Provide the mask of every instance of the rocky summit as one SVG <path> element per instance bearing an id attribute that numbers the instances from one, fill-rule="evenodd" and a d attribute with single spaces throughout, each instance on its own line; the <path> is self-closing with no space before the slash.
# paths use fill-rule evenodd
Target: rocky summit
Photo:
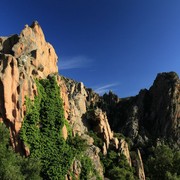
<path id="1" fill-rule="evenodd" d="M 152 166 L 157 165 L 156 152 L 156 148 L 161 147 L 171 153 L 169 149 L 173 150 L 172 154 L 179 153 L 180 141 L 180 80 L 178 76 L 175 72 L 159 73 L 150 89 L 144 89 L 140 90 L 139 94 L 133 97 L 121 98 L 111 92 L 102 96 L 99 95 L 89 88 L 86 88 L 82 82 L 78 82 L 58 74 L 58 69 L 57 64 L 58 58 L 52 45 L 46 42 L 43 32 L 38 22 L 34 22 L 31 26 L 26 25 L 20 34 L 7 37 L 0 37 L 0 120 L 1 124 L 5 124 L 9 130 L 10 144 L 17 154 L 26 156 L 26 159 L 33 158 L 40 160 L 42 167 L 39 172 L 41 179 L 64 179 L 68 180 L 75 179 L 136 179 L 145 180 L 146 178 L 153 179 L 160 179 L 177 176 L 179 179 L 179 173 L 178 169 L 173 168 L 172 164 L 178 164 L 180 161 L 165 165 L 170 169 L 165 169 L 164 176 L 158 176 Z M 60 90 L 58 97 L 62 102 L 62 108 L 53 112 L 58 112 L 63 114 L 53 123 L 53 115 L 49 118 L 50 112 L 45 104 L 51 102 L 48 98 L 49 87 L 56 90 L 56 85 L 52 84 L 46 85 L 46 83 L 53 82 L 53 77 Z M 62 146 L 53 146 L 62 142 L 66 145 L 66 150 L 69 146 L 69 156 L 64 149 L 64 154 L 60 159 L 71 156 L 70 160 L 65 159 L 67 167 L 64 171 L 60 171 L 65 165 L 56 157 L 49 155 L 51 163 L 44 165 L 47 152 L 45 147 L 49 148 L 54 147 L 50 152 L 58 151 Z M 75 144 L 83 141 L 86 144 L 83 152 L 76 152 L 78 148 Z M 56 142 L 58 138 L 50 138 L 56 130 L 62 137 L 61 141 Z M 4 175 L 0 172 L 0 179 L 6 179 Z M 45 135 L 51 130 L 49 140 Z M 41 140 L 46 138 L 48 139 L 43 144 Z M 74 149 L 72 155 L 70 156 L 70 149 Z M 60 107 L 59 100 L 56 107 Z M 176 160 L 180 159 L 180 156 L 176 156 Z M 63 119 L 59 126 L 56 125 Z M 52 143 L 52 146 L 48 146 L 48 143 Z M 36 144 L 42 144 L 41 147 Z M 56 96 L 52 95 L 51 99 Z M 35 115 L 35 119 L 31 120 Z M 51 172 L 52 165 L 54 167 Z M 30 105 L 26 102 L 31 102 Z"/>

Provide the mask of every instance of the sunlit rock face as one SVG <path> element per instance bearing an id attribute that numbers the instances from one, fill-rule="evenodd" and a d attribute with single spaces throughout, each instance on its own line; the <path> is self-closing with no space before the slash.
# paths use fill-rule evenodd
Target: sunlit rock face
<path id="1" fill-rule="evenodd" d="M 19 35 L 15 35 L 8 37 L 0 37 L 0 101 L 0 115 L 1 119 L 5 122 L 10 129 L 11 133 L 11 138 L 12 144 L 16 151 L 20 151 L 20 142 L 18 136 L 19 131 L 21 127 L 24 116 L 26 112 L 25 101 L 25 96 L 29 97 L 33 99 L 37 92 L 36 85 L 34 80 L 37 78 L 45 78 L 50 74 L 58 72 L 57 61 L 57 56 L 54 49 L 50 44 L 46 42 L 43 32 L 40 26 L 36 21 L 30 26 L 26 25 L 25 27 Z"/>

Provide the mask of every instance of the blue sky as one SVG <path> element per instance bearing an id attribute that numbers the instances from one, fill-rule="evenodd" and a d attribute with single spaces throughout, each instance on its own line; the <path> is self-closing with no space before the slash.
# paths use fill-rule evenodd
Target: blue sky
<path id="1" fill-rule="evenodd" d="M 158 72 L 174 71 L 180 74 L 180 0 L 111 0 L 50 0 L 1 0 L 1 8 L 0 15 L 1 19 L 0 34 L 3 36 L 18 33 L 23 29 L 25 24 L 31 24 L 35 19 L 39 22 L 43 29 L 47 41 L 53 45 L 59 58 L 59 68 L 60 74 L 74 79 L 78 81 L 82 81 L 88 87 L 90 87 L 101 93 L 111 90 L 121 97 L 131 96 L 137 94 L 141 88 L 149 88 L 156 76 Z"/>

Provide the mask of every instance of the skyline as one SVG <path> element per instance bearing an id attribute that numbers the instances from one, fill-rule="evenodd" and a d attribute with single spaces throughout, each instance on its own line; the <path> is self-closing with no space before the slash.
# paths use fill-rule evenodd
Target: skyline
<path id="1" fill-rule="evenodd" d="M 2 18 L 2 24 L 0 30 L 0 36 L 6 36 L 15 33 L 19 34 L 25 24 L 31 24 L 35 19 L 39 22 L 44 32 L 47 41 L 51 43 L 55 49 L 59 59 L 58 65 L 60 74 L 84 83 L 86 87 L 94 89 L 101 94 L 111 90 L 120 97 L 124 97 L 136 95 L 141 89 L 148 88 L 152 85 L 155 78 L 158 73 L 163 72 L 175 71 L 179 76 L 180 72 L 180 2 L 177 0 L 171 2 L 167 0 L 153 0 L 150 2 L 141 0 L 139 1 L 124 0 L 120 1 L 116 0 L 112 1 L 106 0 L 93 1 L 83 0 L 77 0 L 76 2 L 72 0 L 63 0 L 59 1 L 55 0 L 49 1 L 28 1 L 19 0 L 15 2 L 11 0 L 7 1 L 3 0 L 0 14 Z"/>

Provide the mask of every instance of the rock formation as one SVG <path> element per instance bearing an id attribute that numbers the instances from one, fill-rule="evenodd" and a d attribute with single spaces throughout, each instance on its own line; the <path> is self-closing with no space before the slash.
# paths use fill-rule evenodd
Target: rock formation
<path id="1" fill-rule="evenodd" d="M 41 28 L 37 22 L 35 22 L 30 26 L 26 26 L 22 31 L 19 36 L 15 35 L 8 37 L 0 37 L 0 92 L 0 116 L 10 129 L 11 131 L 11 137 L 12 144 L 16 151 L 21 151 L 20 143 L 18 138 L 18 134 L 22 124 L 24 116 L 26 112 L 25 101 L 25 96 L 32 98 L 37 94 L 36 86 L 34 82 L 36 78 L 45 78 L 50 74 L 58 72 L 57 63 L 57 56 L 54 49 L 50 44 L 45 41 L 45 38 Z"/>
<path id="2" fill-rule="evenodd" d="M 125 155 L 126 158 L 130 166 L 132 166 L 130 154 L 128 144 L 124 139 L 121 139 L 119 149 L 120 153 Z"/>
<path id="3" fill-rule="evenodd" d="M 147 123 L 151 124 L 151 126 L 149 129 L 147 124 L 144 125 L 145 127 L 152 135 L 162 137 L 175 139 L 180 146 L 180 130 L 179 126 L 180 118 L 180 80 L 177 74 L 173 72 L 170 73 L 162 73 L 157 75 L 157 77 L 154 82 L 153 86 L 150 88 L 149 93 L 149 98 L 151 98 L 151 103 L 150 107 L 149 116 L 145 119 L 147 119 Z"/>
<path id="4" fill-rule="evenodd" d="M 132 164 L 134 168 L 135 167 L 136 172 L 138 179 L 143 180 L 147 179 L 145 177 L 144 167 L 140 151 L 139 150 L 138 148 L 136 151 L 136 152 L 131 153 Z"/>
<path id="5" fill-rule="evenodd" d="M 179 147 L 180 143 L 180 131 L 179 127 L 180 117 L 180 81 L 178 75 L 173 72 L 168 73 L 162 73 L 158 74 L 152 86 L 149 90 L 141 90 L 137 96 L 121 99 L 118 101 L 116 101 L 111 98 L 113 102 L 113 108 L 107 108 L 103 105 L 107 103 L 107 99 L 110 98 L 111 94 L 104 96 L 101 104 L 101 108 L 106 112 L 109 120 L 110 125 L 113 131 L 122 133 L 129 137 L 133 140 L 135 144 L 143 144 L 153 137 L 165 139 L 168 139 L 176 143 Z"/>
<path id="6" fill-rule="evenodd" d="M 85 88 L 82 82 L 80 83 L 64 77 L 61 77 L 60 88 L 61 86 L 61 94 L 64 102 L 65 116 L 66 118 L 70 123 L 72 125 L 74 134 L 77 133 L 80 135 L 84 133 L 87 129 L 84 125 L 82 119 L 83 114 L 87 113 L 86 112 L 86 101 L 87 93 Z"/>
<path id="7" fill-rule="evenodd" d="M 89 124 L 88 126 L 92 126 L 89 128 L 91 129 L 99 135 L 102 139 L 105 144 L 105 149 L 107 150 L 105 150 L 106 152 L 109 147 L 111 139 L 112 141 L 113 135 L 113 134 L 110 128 L 106 114 L 107 113 L 102 112 L 102 110 L 98 108 L 94 110 L 89 112 L 88 115 L 87 120 L 88 118 Z"/>
<path id="8" fill-rule="evenodd" d="M 136 159 L 137 163 L 137 173 L 140 180 L 145 180 L 144 166 L 142 161 L 141 154 L 139 150 L 140 149 L 137 150 L 138 158 Z"/>
<path id="9" fill-rule="evenodd" d="M 180 144 L 180 81 L 178 75 L 174 72 L 158 74 L 152 86 L 149 90 L 145 89 L 140 91 L 137 96 L 120 99 L 111 92 L 101 97 L 91 89 L 85 87 L 82 82 L 77 82 L 71 79 L 58 75 L 57 56 L 52 46 L 46 42 L 42 29 L 36 21 L 30 26 L 26 25 L 19 35 L 13 35 L 9 37 L 0 37 L 0 122 L 4 122 L 10 130 L 11 136 L 11 141 L 12 145 L 17 152 L 25 153 L 28 157 L 30 153 L 29 149 L 19 140 L 19 132 L 21 128 L 26 111 L 25 99 L 28 97 L 33 100 L 34 96 L 38 95 L 35 80 L 45 78 L 52 74 L 56 75 L 58 84 L 63 101 L 65 117 L 72 128 L 73 135 L 78 134 L 87 141 L 88 147 L 85 155 L 90 157 L 97 171 L 103 178 L 103 170 L 98 153 L 102 151 L 103 155 L 106 155 L 109 149 L 113 149 L 119 153 L 124 154 L 130 166 L 135 167 L 138 178 L 144 180 L 145 176 L 141 152 L 145 154 L 143 147 L 151 141 L 157 141 L 157 139 L 168 139 L 179 148 Z M 115 133 L 121 133 L 132 140 L 132 145 L 136 152 L 133 158 L 130 154 L 129 147 L 124 137 L 120 139 L 114 136 Z M 71 169 L 77 179 L 81 171 L 81 165 L 78 160 L 74 160 Z M 94 139 L 87 134 L 91 130 L 103 141 L 103 146 L 99 148 L 94 145 Z M 68 136 L 67 127 L 63 126 L 62 133 L 65 140 Z M 67 175 L 67 180 L 72 178 Z"/>

